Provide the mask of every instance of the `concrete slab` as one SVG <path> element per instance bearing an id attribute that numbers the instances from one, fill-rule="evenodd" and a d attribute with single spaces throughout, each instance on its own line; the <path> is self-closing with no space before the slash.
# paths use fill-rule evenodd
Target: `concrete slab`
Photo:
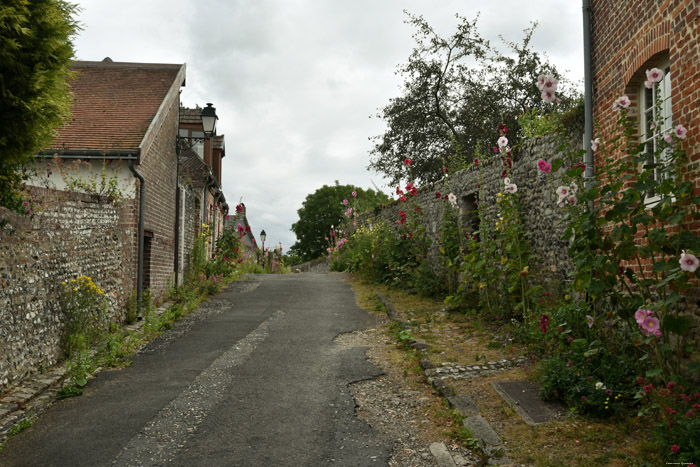
<path id="1" fill-rule="evenodd" d="M 454 460 L 448 450 L 445 444 L 440 442 L 434 442 L 429 447 L 430 451 L 439 467 L 456 467 Z"/>
<path id="2" fill-rule="evenodd" d="M 479 409 L 473 401 L 468 395 L 455 395 L 447 397 L 448 402 L 450 405 L 450 407 L 460 412 L 465 416 L 469 416 L 478 415 Z"/>
<path id="3" fill-rule="evenodd" d="M 542 401 L 540 397 L 540 389 L 538 385 L 528 381 L 503 381 L 491 383 L 494 388 L 503 398 L 521 417 L 528 425 L 535 426 L 560 418 L 560 409 L 558 405 Z"/>
<path id="4" fill-rule="evenodd" d="M 480 444 L 483 449 L 494 446 L 502 446 L 502 442 L 500 436 L 496 433 L 485 419 L 479 415 L 467 417 L 463 420 L 464 426 L 468 428 L 474 437 L 479 439 Z"/>

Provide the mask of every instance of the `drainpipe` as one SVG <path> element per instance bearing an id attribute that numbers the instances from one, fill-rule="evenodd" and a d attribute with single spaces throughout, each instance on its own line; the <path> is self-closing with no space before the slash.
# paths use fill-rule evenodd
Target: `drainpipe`
<path id="1" fill-rule="evenodd" d="M 582 6 L 583 12 L 583 28 L 584 50 L 584 83 L 585 101 L 584 100 L 585 109 L 584 146 L 586 150 L 584 162 L 586 167 L 585 172 L 585 179 L 591 179 L 594 175 L 594 166 L 593 151 L 591 147 L 591 141 L 593 138 L 593 125 L 592 94 L 593 90 L 592 81 L 591 46 L 591 0 L 583 0 Z"/>
<path id="2" fill-rule="evenodd" d="M 140 321 L 143 318 L 142 313 L 143 275 L 144 261 L 144 227 L 145 205 L 145 199 L 146 193 L 145 180 L 141 174 L 134 168 L 133 161 L 129 160 L 128 165 L 130 170 L 139 181 L 139 206 L 138 259 L 137 282 L 137 316 Z"/>

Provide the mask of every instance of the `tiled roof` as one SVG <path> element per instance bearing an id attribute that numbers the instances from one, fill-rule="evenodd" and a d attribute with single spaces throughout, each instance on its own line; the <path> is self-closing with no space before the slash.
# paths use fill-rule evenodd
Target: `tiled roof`
<path id="1" fill-rule="evenodd" d="M 202 188 L 206 185 L 210 171 L 208 167 L 197 154 L 196 152 L 191 149 L 186 149 L 181 152 L 179 159 L 180 166 L 185 175 L 190 179 L 194 186 Z"/>
<path id="2" fill-rule="evenodd" d="M 74 61 L 72 69 L 78 74 L 71 81 L 71 89 L 75 100 L 71 116 L 65 126 L 61 128 L 50 149 L 96 150 L 131 150 L 139 147 L 150 125 L 183 66 L 178 64 L 153 64 L 112 62 L 107 60 L 100 62 Z"/>
<path id="3" fill-rule="evenodd" d="M 191 108 L 180 107 L 180 123 L 185 124 L 201 124 L 202 122 L 201 114 L 202 110 L 201 108 L 189 109 Z"/>

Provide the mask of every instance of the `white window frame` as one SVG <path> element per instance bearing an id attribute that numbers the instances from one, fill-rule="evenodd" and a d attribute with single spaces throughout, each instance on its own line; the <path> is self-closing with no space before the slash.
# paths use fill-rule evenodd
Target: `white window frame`
<path id="1" fill-rule="evenodd" d="M 640 127 L 640 142 L 646 143 L 645 153 L 657 164 L 663 164 L 669 160 L 670 149 L 666 148 L 663 152 L 657 155 L 658 146 L 668 132 L 672 130 L 672 96 L 671 77 L 669 61 L 665 60 L 656 66 L 664 72 L 664 76 L 661 82 L 657 83 L 650 89 L 642 84 L 639 91 Z M 654 206 L 661 198 L 657 195 L 649 195 L 645 201 L 649 208 Z M 664 174 L 656 167 L 653 174 L 654 179 L 660 182 Z M 655 126 L 655 122 L 660 124 Z M 660 107 L 658 104 L 660 99 Z"/>

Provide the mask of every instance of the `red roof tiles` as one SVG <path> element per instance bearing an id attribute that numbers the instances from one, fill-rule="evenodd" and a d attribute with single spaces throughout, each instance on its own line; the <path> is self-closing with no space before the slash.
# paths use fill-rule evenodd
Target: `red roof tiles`
<path id="1" fill-rule="evenodd" d="M 89 62 L 79 61 L 74 63 L 73 69 L 77 74 L 71 82 L 71 89 L 75 99 L 71 116 L 64 127 L 60 129 L 50 149 L 97 150 L 133 150 L 139 147 L 160 106 L 184 65 L 174 64 L 158 64 L 124 63 L 107 61 L 99 62 Z"/>

